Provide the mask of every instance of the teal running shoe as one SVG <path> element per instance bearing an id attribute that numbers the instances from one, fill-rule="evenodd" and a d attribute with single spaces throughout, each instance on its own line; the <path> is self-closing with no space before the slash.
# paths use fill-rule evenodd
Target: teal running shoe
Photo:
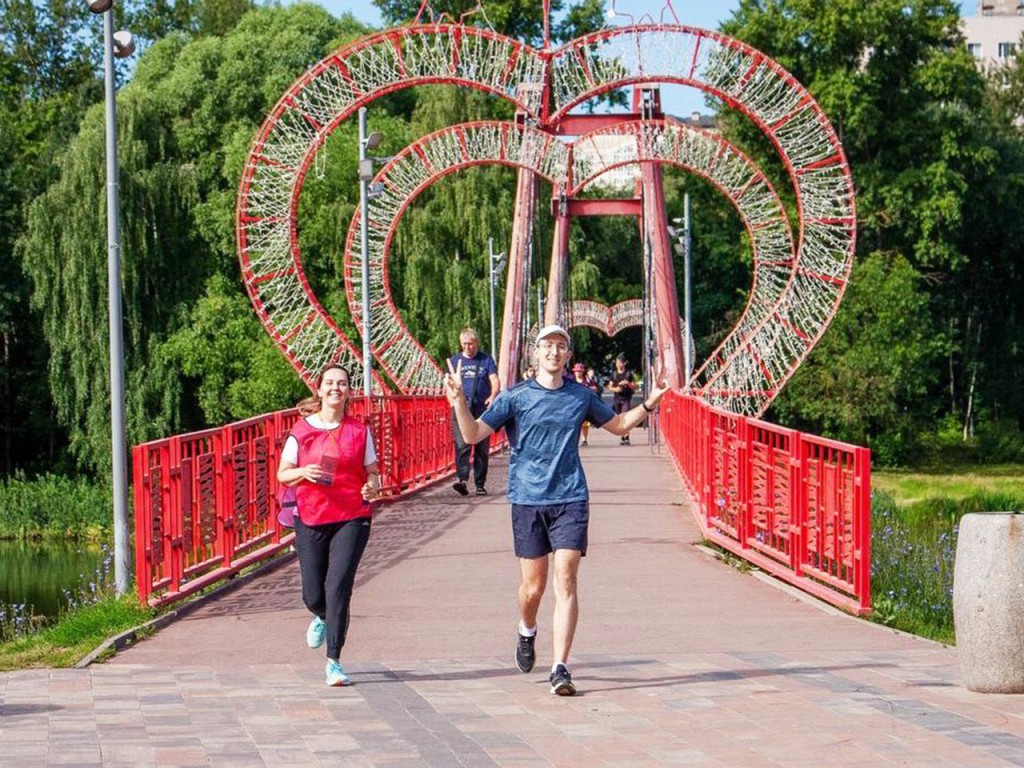
<path id="1" fill-rule="evenodd" d="M 325 673 L 327 685 L 334 687 L 351 685 L 351 680 L 338 660 L 327 660 Z"/>
<path id="2" fill-rule="evenodd" d="M 317 616 L 314 616 L 307 629 L 306 638 L 307 645 L 311 648 L 318 648 L 324 643 L 326 631 L 326 622 Z"/>

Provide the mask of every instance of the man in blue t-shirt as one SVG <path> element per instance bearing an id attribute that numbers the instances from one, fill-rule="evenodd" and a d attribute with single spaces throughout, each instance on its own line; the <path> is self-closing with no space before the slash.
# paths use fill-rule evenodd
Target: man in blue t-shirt
<path id="1" fill-rule="evenodd" d="M 471 414 L 475 419 L 485 411 L 499 391 L 500 385 L 495 362 L 492 356 L 480 350 L 478 336 L 473 328 L 467 327 L 460 332 L 460 352 L 450 358 L 449 367 L 453 370 L 460 369 L 462 389 Z M 453 411 L 452 426 L 455 445 L 457 479 L 452 488 L 462 496 L 468 495 L 467 482 L 469 478 L 471 452 L 476 495 L 486 495 L 486 485 L 489 463 L 489 439 L 472 442 L 463 440 Z"/>
<path id="2" fill-rule="evenodd" d="M 584 419 L 620 437 L 641 423 L 655 408 L 669 386 L 660 381 L 645 401 L 632 410 L 617 414 L 590 389 L 562 375 L 572 353 L 570 337 L 562 327 L 550 324 L 539 331 L 536 347 L 537 376 L 499 394 L 482 416 L 476 417 L 466 405 L 459 366 L 451 361 L 445 379 L 446 395 L 452 405 L 464 441 L 479 442 L 504 426 L 510 445 L 508 497 L 511 504 L 515 554 L 520 559 L 521 581 L 518 592 L 520 618 L 515 659 L 520 672 L 531 672 L 535 662 L 536 619 L 547 582 L 550 555 L 554 570 L 553 662 L 549 679 L 552 694 L 568 696 L 577 692 L 567 665 L 578 616 L 576 585 L 580 559 L 586 553 L 589 516 L 589 494 L 577 444 Z"/>

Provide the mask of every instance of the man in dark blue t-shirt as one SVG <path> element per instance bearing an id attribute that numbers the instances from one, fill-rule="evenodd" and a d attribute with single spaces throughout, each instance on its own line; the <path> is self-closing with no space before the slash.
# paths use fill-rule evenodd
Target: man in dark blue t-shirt
<path id="1" fill-rule="evenodd" d="M 461 352 L 449 358 L 449 367 L 453 370 L 460 369 L 462 389 L 471 414 L 475 419 L 484 412 L 501 389 L 495 362 L 491 355 L 480 351 L 478 336 L 473 328 L 467 327 L 459 333 Z M 476 442 L 463 441 L 453 410 L 452 425 L 455 444 L 457 479 L 452 488 L 462 496 L 468 495 L 467 482 L 469 478 L 471 452 L 476 495 L 486 495 L 486 484 L 489 462 L 489 438 Z"/>
<path id="2" fill-rule="evenodd" d="M 581 426 L 585 419 L 619 437 L 642 422 L 669 389 L 661 380 L 642 404 L 631 410 L 617 414 L 590 389 L 562 375 L 571 355 L 570 336 L 561 326 L 549 325 L 539 331 L 536 346 L 537 376 L 500 393 L 482 416 L 476 417 L 465 404 L 459 367 L 451 361 L 445 379 L 446 395 L 452 405 L 464 441 L 480 442 L 504 426 L 510 445 L 508 496 L 511 503 L 515 554 L 520 560 L 521 580 L 518 593 L 520 617 L 515 658 L 518 669 L 526 674 L 534 668 L 537 613 L 548 580 L 549 555 L 554 569 L 553 662 L 549 678 L 552 695 L 572 696 L 576 689 L 567 666 L 578 615 L 576 588 L 579 563 L 587 548 L 589 516 L 589 493 L 578 449 Z"/>

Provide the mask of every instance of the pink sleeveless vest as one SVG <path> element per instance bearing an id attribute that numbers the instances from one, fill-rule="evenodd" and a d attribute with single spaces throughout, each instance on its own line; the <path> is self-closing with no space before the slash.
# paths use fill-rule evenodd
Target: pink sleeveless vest
<path id="1" fill-rule="evenodd" d="M 304 419 L 298 419 L 290 433 L 298 442 L 298 466 L 316 463 L 329 470 L 333 463 L 333 478 L 330 484 L 319 484 L 302 481 L 295 487 L 299 516 L 304 525 L 321 525 L 371 516 L 371 506 L 361 497 L 361 489 L 368 479 L 364 464 L 366 444 L 366 426 L 359 420 L 346 416 L 338 427 L 328 430 L 314 428 Z"/>

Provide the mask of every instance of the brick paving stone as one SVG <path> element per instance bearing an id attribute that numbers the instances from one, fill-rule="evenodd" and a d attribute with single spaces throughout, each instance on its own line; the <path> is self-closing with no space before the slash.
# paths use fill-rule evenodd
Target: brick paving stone
<path id="1" fill-rule="evenodd" d="M 498 494 L 505 482 L 504 459 L 492 461 L 491 497 L 461 499 L 445 483 L 381 509 L 357 581 L 349 640 L 341 656 L 356 685 L 337 689 L 323 685 L 323 653 L 304 646 L 308 614 L 302 607 L 295 561 L 245 583 L 102 664 L 83 669 L 0 672 L 0 768 L 76 764 L 119 766 L 418 766 L 639 766 L 658 765 L 759 766 L 985 768 L 1024 766 L 1024 697 L 975 694 L 961 687 L 956 650 L 840 615 L 723 564 L 693 546 L 700 538 L 669 460 L 641 444 L 643 432 L 628 449 L 595 430 L 585 460 L 592 488 L 591 548 L 580 569 L 580 624 L 570 665 L 581 694 L 568 700 L 549 695 L 551 594 L 541 606 L 537 669 L 523 676 L 512 666 L 518 567 L 511 554 L 507 505 Z"/>

